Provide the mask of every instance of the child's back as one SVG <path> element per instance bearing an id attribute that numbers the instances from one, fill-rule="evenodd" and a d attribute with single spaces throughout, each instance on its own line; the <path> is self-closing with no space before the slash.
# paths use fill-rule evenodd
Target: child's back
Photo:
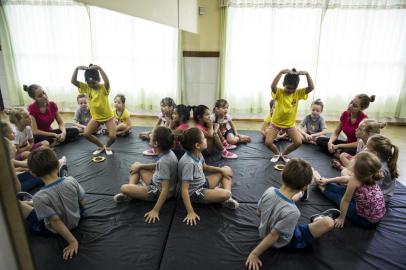
<path id="1" fill-rule="evenodd" d="M 206 182 L 206 178 L 203 169 L 204 158 L 201 154 L 199 159 L 197 159 L 188 152 L 187 151 L 179 161 L 178 166 L 178 173 L 180 181 L 189 181 L 189 195 L 193 194 L 202 184 Z"/>
<path id="2" fill-rule="evenodd" d="M 56 215 L 61 219 L 68 229 L 72 229 L 78 226 L 80 218 L 80 202 L 83 198 L 85 193 L 83 189 L 77 181 L 73 177 L 69 176 L 70 177 L 63 177 L 48 185 L 46 185 L 38 192 L 33 197 L 33 202 L 35 211 L 39 220 L 44 219 L 46 228 L 55 233 L 55 232 L 49 222 L 49 218 Z"/>
<path id="3" fill-rule="evenodd" d="M 283 195 L 279 190 L 274 187 L 271 187 L 265 191 L 259 203 L 260 219 L 259 234 L 262 239 L 274 229 L 278 232 L 280 236 L 274 246 L 274 247 L 279 248 L 287 245 L 290 241 L 300 216 L 300 211 L 292 200 Z"/>
<path id="4" fill-rule="evenodd" d="M 156 186 L 161 187 L 161 182 L 164 180 L 169 180 L 169 192 L 167 198 L 172 198 L 175 194 L 175 189 L 177 182 L 178 170 L 177 166 L 178 164 L 178 160 L 175 154 L 172 150 L 170 150 L 164 154 L 159 156 L 156 167 L 153 177 L 153 182 Z"/>

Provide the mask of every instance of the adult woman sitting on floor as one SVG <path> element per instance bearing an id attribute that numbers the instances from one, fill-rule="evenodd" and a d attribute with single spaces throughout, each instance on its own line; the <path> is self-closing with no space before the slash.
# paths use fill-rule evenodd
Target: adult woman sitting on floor
<path id="1" fill-rule="evenodd" d="M 375 95 L 369 96 L 365 94 L 357 94 L 351 101 L 348 106 L 347 110 L 341 114 L 340 121 L 330 138 L 326 137 L 320 137 L 316 140 L 317 144 L 324 150 L 329 153 L 334 154 L 338 159 L 340 152 L 345 152 L 352 155 L 356 155 L 357 143 L 357 139 L 355 133 L 356 130 L 363 119 L 367 118 L 367 115 L 363 111 L 369 107 L 369 104 L 375 100 Z M 347 137 L 346 141 L 338 139 L 338 138 L 342 130 Z"/>
<path id="2" fill-rule="evenodd" d="M 34 84 L 29 86 L 23 85 L 24 89 L 34 101 L 33 103 L 29 105 L 28 110 L 30 114 L 32 131 L 34 135 L 34 143 L 41 141 L 46 140 L 53 146 L 54 146 L 60 143 L 67 143 L 77 138 L 80 132 L 75 128 L 65 128 L 64 122 L 58 111 L 57 104 L 52 101 L 49 101 L 45 92 L 41 86 Z M 58 129 L 52 129 L 51 124 L 56 120 L 58 124 Z"/>

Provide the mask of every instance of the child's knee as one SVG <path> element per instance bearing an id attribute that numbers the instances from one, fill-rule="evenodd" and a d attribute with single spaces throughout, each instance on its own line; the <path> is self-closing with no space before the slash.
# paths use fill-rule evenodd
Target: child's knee
<path id="1" fill-rule="evenodd" d="M 303 142 L 301 138 L 299 136 L 297 139 L 293 141 L 293 144 L 298 147 L 301 146 Z"/>
<path id="2" fill-rule="evenodd" d="M 229 200 L 231 197 L 231 192 L 227 190 L 223 190 L 222 194 L 221 195 L 221 200 L 224 201 Z"/>
<path id="3" fill-rule="evenodd" d="M 239 138 L 234 136 L 235 137 L 229 137 L 227 138 L 227 142 L 230 144 L 237 144 L 239 140 Z"/>
<path id="4" fill-rule="evenodd" d="M 322 226 L 328 230 L 332 230 L 334 227 L 334 220 L 330 217 L 325 217 L 321 218 L 319 222 L 321 222 Z"/>
<path id="5" fill-rule="evenodd" d="M 226 170 L 228 173 L 232 173 L 232 171 L 231 167 L 227 166 L 226 166 L 221 167 Z"/>
<path id="6" fill-rule="evenodd" d="M 129 190 L 130 185 L 128 184 L 123 184 L 120 189 L 121 192 L 125 194 L 127 194 Z"/>
<path id="7" fill-rule="evenodd" d="M 47 141 L 45 140 L 41 142 L 41 143 L 44 148 L 48 148 L 50 145 L 51 144 Z"/>

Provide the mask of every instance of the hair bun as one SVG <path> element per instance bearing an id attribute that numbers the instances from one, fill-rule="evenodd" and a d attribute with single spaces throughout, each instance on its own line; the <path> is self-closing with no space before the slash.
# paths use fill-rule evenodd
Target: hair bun
<path id="1" fill-rule="evenodd" d="M 386 122 L 378 122 L 379 126 L 380 129 L 385 128 L 387 124 Z"/>
<path id="2" fill-rule="evenodd" d="M 24 84 L 23 86 L 23 90 L 27 92 L 28 92 L 28 86 Z"/>
<path id="3" fill-rule="evenodd" d="M 292 68 L 292 72 L 296 72 L 296 69 L 294 68 Z"/>
<path id="4" fill-rule="evenodd" d="M 375 95 L 371 95 L 370 98 L 369 96 L 370 102 L 374 102 L 375 100 Z"/>
<path id="5" fill-rule="evenodd" d="M 91 64 L 90 62 L 89 67 L 93 66 L 92 62 Z"/>

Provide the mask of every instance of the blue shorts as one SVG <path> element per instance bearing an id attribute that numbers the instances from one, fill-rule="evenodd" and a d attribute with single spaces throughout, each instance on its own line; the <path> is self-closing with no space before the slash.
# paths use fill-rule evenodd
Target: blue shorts
<path id="1" fill-rule="evenodd" d="M 292 249 L 302 249 L 308 246 L 314 239 L 314 238 L 309 229 L 309 224 L 299 224 L 301 225 L 296 225 L 292 238 L 289 244 L 285 246 L 285 248 Z"/>
<path id="2" fill-rule="evenodd" d="M 52 232 L 51 232 L 47 229 L 45 225 L 44 220 L 38 220 L 38 218 L 35 209 L 33 209 L 29 215 L 25 219 L 28 226 L 29 231 L 32 233 L 50 235 L 52 235 Z"/>
<path id="3" fill-rule="evenodd" d="M 204 194 L 207 189 L 209 189 L 209 185 L 208 180 L 206 177 L 206 182 L 190 195 L 190 198 L 192 202 L 199 203 L 203 203 L 204 201 Z"/>

